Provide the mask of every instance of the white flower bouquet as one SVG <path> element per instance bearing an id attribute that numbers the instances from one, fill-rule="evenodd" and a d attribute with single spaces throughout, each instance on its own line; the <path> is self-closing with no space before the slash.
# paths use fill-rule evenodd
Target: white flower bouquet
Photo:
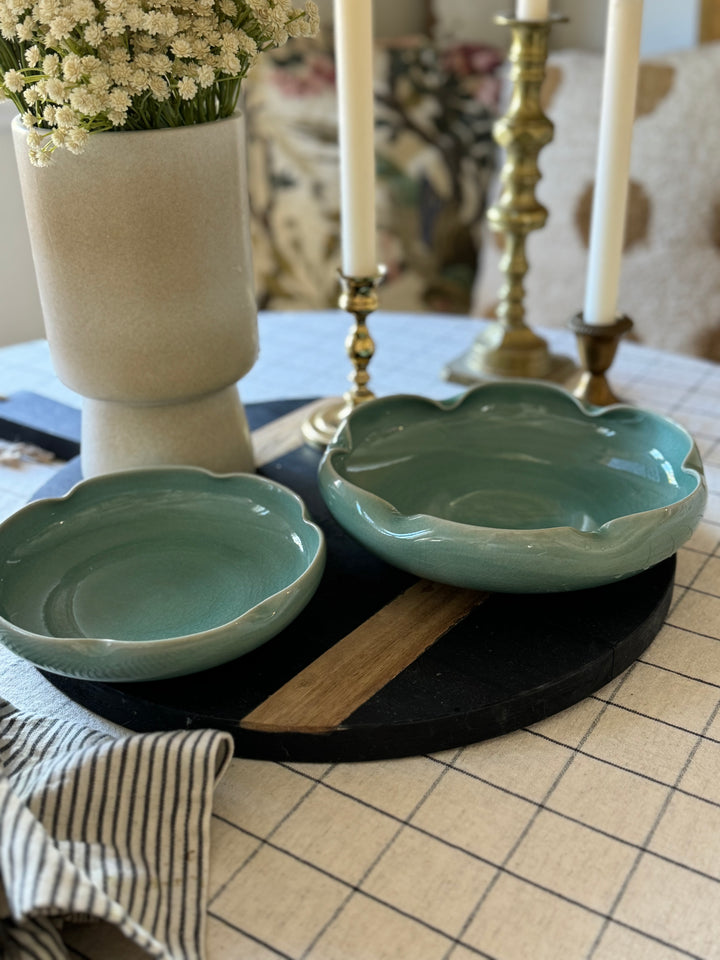
<path id="1" fill-rule="evenodd" d="M 0 98 L 14 101 L 28 130 L 29 159 L 37 166 L 46 166 L 58 146 L 80 154 L 92 133 L 117 129 L 140 130 L 196 124 L 231 116 L 237 104 L 242 80 L 262 50 L 283 45 L 292 36 L 314 36 L 318 29 L 318 6 L 311 0 L 298 10 L 291 0 L 0 0 Z"/>

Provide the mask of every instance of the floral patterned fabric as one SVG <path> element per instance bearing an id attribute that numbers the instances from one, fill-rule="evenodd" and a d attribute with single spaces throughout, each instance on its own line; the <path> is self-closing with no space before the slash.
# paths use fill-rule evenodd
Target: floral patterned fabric
<path id="1" fill-rule="evenodd" d="M 383 309 L 426 310 L 467 313 L 470 307 L 486 194 L 494 153 L 491 129 L 498 99 L 500 52 L 481 44 L 435 47 L 427 39 L 413 38 L 377 46 L 375 59 L 378 255 L 388 272 L 381 296 Z M 339 168 L 334 64 L 330 42 L 297 42 L 262 58 L 246 85 L 251 204 L 257 299 L 260 308 L 323 308 L 335 306 L 338 298 L 339 236 Z"/>

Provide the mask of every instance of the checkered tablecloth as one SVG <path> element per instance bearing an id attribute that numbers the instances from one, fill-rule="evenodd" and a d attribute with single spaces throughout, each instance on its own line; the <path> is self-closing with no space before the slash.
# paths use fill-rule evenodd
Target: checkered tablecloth
<path id="1" fill-rule="evenodd" d="M 470 747 L 396 761 L 327 765 L 234 760 L 216 793 L 211 856 L 208 957 L 212 960 L 465 960 L 478 956 L 498 960 L 669 960 L 674 957 L 720 958 L 720 373 L 720 366 L 623 343 L 611 375 L 613 385 L 626 399 L 677 419 L 693 432 L 706 464 L 710 493 L 706 518 L 690 542 L 679 551 L 676 591 L 666 625 L 637 663 L 596 695 L 535 726 Z M 349 367 L 342 347 L 348 318 L 330 311 L 324 314 L 267 314 L 261 318 L 261 360 L 240 385 L 245 401 L 340 393 Z M 379 313 L 370 323 L 378 344 L 371 371 L 375 392 L 416 392 L 443 398 L 459 391 L 439 378 L 440 368 L 470 344 L 480 324 L 469 320 Z M 110 726 L 66 700 L 24 663 L 3 652 L 0 694 L 23 709 L 79 719 L 104 730 Z M 27 388 L 74 404 L 78 401 L 52 377 L 46 345 L 34 342 L 0 350 L 0 393 Z M 17 469 L 0 468 L 0 513 L 20 506 L 55 467 L 28 463 Z M 78 957 L 122 957 L 107 931 L 77 928 L 75 942 Z M 555 350 L 575 355 L 573 338 L 560 330 L 549 335 Z"/>

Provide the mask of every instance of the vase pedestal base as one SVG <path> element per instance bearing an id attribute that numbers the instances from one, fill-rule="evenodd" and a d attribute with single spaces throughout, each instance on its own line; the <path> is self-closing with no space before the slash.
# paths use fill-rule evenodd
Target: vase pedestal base
<path id="1" fill-rule="evenodd" d="M 85 478 L 119 470 L 162 465 L 185 465 L 201 467 L 216 473 L 254 472 L 254 463 L 249 427 L 237 387 L 233 384 L 214 393 L 197 398 L 166 404 L 134 404 L 84 398 L 82 418 L 82 471 Z"/>

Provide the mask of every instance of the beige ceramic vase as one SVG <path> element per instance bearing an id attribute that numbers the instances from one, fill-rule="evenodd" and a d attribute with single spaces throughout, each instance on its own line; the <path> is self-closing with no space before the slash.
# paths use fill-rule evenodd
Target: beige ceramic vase
<path id="1" fill-rule="evenodd" d="M 132 467 L 165 464 L 198 465 L 219 473 L 254 470 L 249 430 L 236 385 L 257 360 L 257 318 L 253 287 L 243 117 L 237 114 L 228 119 L 182 128 L 93 134 L 82 156 L 56 151 L 51 167 L 38 168 L 29 164 L 24 127 L 15 119 L 13 136 L 47 336 L 56 373 L 65 384 L 83 396 L 82 469 L 85 477 Z"/>

